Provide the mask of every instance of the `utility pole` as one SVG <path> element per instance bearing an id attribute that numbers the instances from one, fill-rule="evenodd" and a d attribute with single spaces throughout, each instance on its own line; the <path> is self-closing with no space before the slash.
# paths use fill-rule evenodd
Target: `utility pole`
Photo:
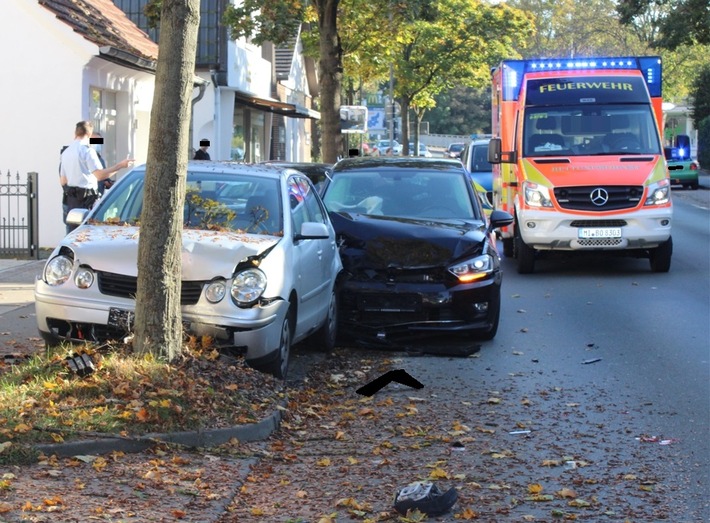
<path id="1" fill-rule="evenodd" d="M 394 88 L 394 79 L 393 64 L 390 64 L 389 92 L 389 98 L 390 102 L 389 107 L 389 117 L 388 122 L 390 146 L 391 148 L 394 140 L 394 125 L 395 111 Z"/>

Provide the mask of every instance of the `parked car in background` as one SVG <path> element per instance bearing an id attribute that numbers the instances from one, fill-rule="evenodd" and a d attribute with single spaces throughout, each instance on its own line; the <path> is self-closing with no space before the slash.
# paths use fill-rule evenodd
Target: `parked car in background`
<path id="1" fill-rule="evenodd" d="M 697 189 L 699 185 L 699 166 L 698 162 L 691 159 L 688 151 L 680 147 L 665 147 L 664 152 L 670 179 L 672 185 L 682 185 L 682 187 L 692 189 Z"/>
<path id="2" fill-rule="evenodd" d="M 466 144 L 462 142 L 457 142 L 455 143 L 450 143 L 447 148 L 445 152 L 445 156 L 452 158 L 459 158 Z"/>
<path id="3" fill-rule="evenodd" d="M 425 144 L 419 143 L 419 150 L 418 154 L 414 155 L 415 148 L 414 143 L 409 142 L 409 156 L 414 156 L 425 157 L 429 158 L 433 156 Z"/>
<path id="4" fill-rule="evenodd" d="M 274 166 L 281 168 L 289 168 L 297 170 L 308 176 L 311 181 L 319 192 L 322 188 L 326 180 L 329 179 L 333 167 L 331 164 L 314 162 L 292 162 L 277 160 L 269 160 L 261 162 L 261 163 Z"/>
<path id="5" fill-rule="evenodd" d="M 308 177 L 296 171 L 274 166 L 199 161 L 189 163 L 182 240 L 182 319 L 187 331 L 197 336 L 208 335 L 220 344 L 242 349 L 249 364 L 281 378 L 286 375 L 292 345 L 312 335 L 315 343 L 328 350 L 334 346 L 337 329 L 337 279 L 342 266 L 328 214 Z M 140 165 L 123 177 L 99 202 L 93 210 L 73 209 L 68 216 L 69 223 L 82 224 L 53 250 L 35 287 L 36 316 L 40 335 L 51 345 L 64 340 L 83 343 L 122 339 L 132 332 L 136 302 L 139 225 L 143 203 L 145 167 Z"/>
<path id="6" fill-rule="evenodd" d="M 389 155 L 388 151 L 391 149 L 393 156 L 401 155 L 403 147 L 396 139 L 391 141 L 387 139 L 385 140 L 379 140 L 376 144 L 376 146 L 379 151 L 380 155 Z"/>
<path id="7" fill-rule="evenodd" d="M 502 277 L 493 229 L 511 224 L 513 217 L 501 211 L 492 211 L 489 226 L 468 174 L 458 160 L 426 158 L 380 158 L 345 158 L 334 165 L 332 178 L 324 189 L 323 198 L 336 231 L 344 267 L 341 289 L 340 325 L 344 334 L 367 343 L 394 343 L 430 336 L 438 338 L 445 334 L 462 334 L 478 339 L 493 339 L 498 329 Z"/>
<path id="8" fill-rule="evenodd" d="M 488 161 L 488 145 L 491 139 L 476 139 L 468 143 L 464 149 L 460 157 L 461 161 L 473 179 L 485 189 L 489 202 L 493 202 L 492 186 L 493 172 L 493 167 Z"/>

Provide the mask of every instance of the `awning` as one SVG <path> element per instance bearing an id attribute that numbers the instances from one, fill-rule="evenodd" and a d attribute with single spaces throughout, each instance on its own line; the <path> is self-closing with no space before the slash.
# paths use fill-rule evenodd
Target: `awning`
<path id="1" fill-rule="evenodd" d="M 297 118 L 310 118 L 320 120 L 320 113 L 300 105 L 283 102 L 270 98 L 264 98 L 240 91 L 234 90 L 236 100 L 243 104 L 256 109 L 288 117 Z"/>

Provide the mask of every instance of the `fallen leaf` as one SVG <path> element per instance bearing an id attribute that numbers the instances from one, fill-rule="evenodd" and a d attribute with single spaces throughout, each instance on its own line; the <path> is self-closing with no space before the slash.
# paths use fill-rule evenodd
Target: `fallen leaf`
<path id="1" fill-rule="evenodd" d="M 468 507 L 467 507 L 461 512 L 453 515 L 455 519 L 468 520 L 472 520 L 478 518 L 478 514 L 475 511 Z"/>
<path id="2" fill-rule="evenodd" d="M 554 496 L 547 494 L 548 495 L 541 494 L 537 494 L 535 495 L 529 496 L 525 498 L 526 501 L 541 502 L 547 502 L 552 501 L 554 500 Z"/>
<path id="3" fill-rule="evenodd" d="M 534 483 L 536 484 L 529 484 L 527 488 L 529 494 L 538 494 L 542 492 L 543 490 L 543 486 L 538 483 Z"/>
<path id="4" fill-rule="evenodd" d="M 448 474 L 444 469 L 440 468 L 434 468 L 430 473 L 429 477 L 432 479 L 445 479 L 450 478 Z"/>
<path id="5" fill-rule="evenodd" d="M 565 498 L 575 498 L 577 497 L 577 493 L 573 490 L 568 488 L 564 488 L 560 490 L 555 493 L 560 497 Z"/>

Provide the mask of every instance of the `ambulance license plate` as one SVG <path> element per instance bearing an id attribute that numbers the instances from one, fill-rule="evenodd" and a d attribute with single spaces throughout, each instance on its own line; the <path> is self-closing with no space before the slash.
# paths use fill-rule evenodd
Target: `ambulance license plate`
<path id="1" fill-rule="evenodd" d="M 578 232 L 578 237 L 581 239 L 610 238 L 621 238 L 622 236 L 621 228 L 580 228 Z"/>

